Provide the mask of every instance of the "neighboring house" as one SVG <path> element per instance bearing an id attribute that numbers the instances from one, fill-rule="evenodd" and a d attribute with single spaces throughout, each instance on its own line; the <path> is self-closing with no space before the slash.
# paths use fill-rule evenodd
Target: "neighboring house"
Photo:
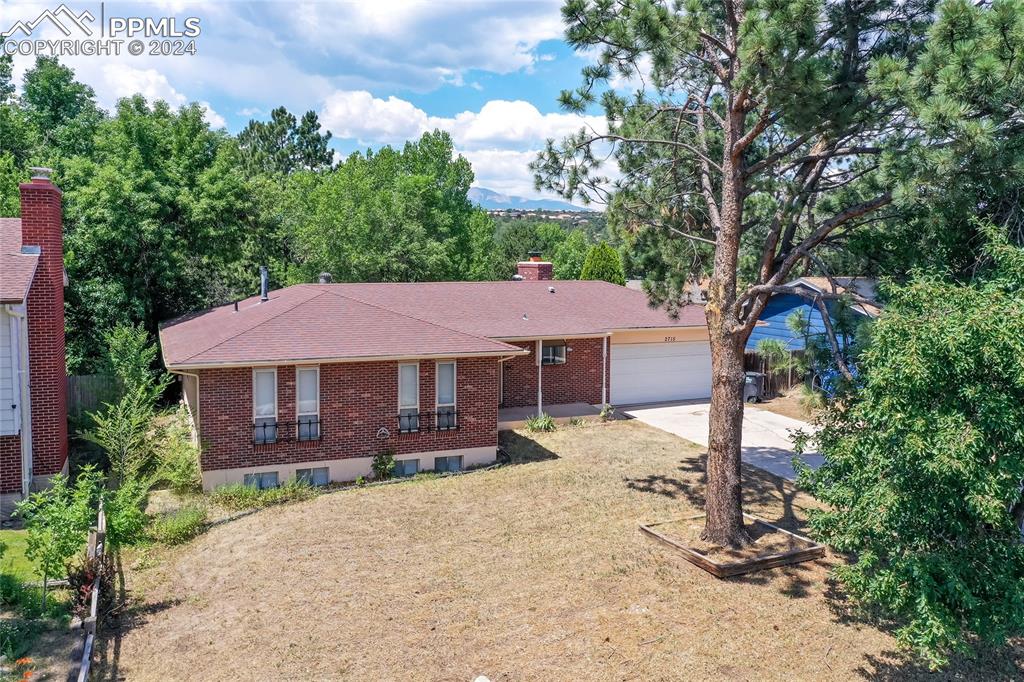
<path id="1" fill-rule="evenodd" d="M 770 298 L 749 338 L 746 348 L 748 352 L 757 351 L 757 345 L 763 339 L 775 339 L 783 343 L 786 349 L 793 351 L 803 350 L 805 344 L 803 336 L 797 334 L 789 327 L 787 320 L 795 312 L 799 312 L 803 318 L 809 321 L 808 330 L 810 334 L 825 334 L 825 324 L 813 299 L 795 294 L 776 294 Z M 847 293 L 873 301 L 876 297 L 876 283 L 874 279 L 858 277 L 834 277 L 835 293 L 842 294 Z M 824 277 L 804 277 L 788 283 L 787 286 L 802 288 L 812 296 L 816 293 L 833 293 L 833 286 L 829 279 Z M 875 305 L 853 303 L 850 309 L 857 315 L 867 318 L 876 318 L 881 310 Z M 832 311 L 835 305 L 835 301 L 826 301 L 827 307 Z"/>
<path id="2" fill-rule="evenodd" d="M 64 289 L 66 282 L 63 264 L 61 191 L 50 182 L 48 169 L 34 169 L 31 182 L 20 185 L 21 218 L 0 218 L 0 514 L 9 515 L 14 503 L 32 491 L 45 486 L 52 475 L 67 470 L 67 425 L 64 317 Z"/>
<path id="3" fill-rule="evenodd" d="M 181 377 L 184 396 L 200 446 L 204 488 L 239 481 L 267 487 L 294 476 L 318 482 L 351 480 L 369 474 L 372 455 L 389 449 L 399 461 L 399 474 L 424 470 L 455 470 L 496 460 L 499 408 L 543 407 L 558 404 L 623 404 L 708 397 L 711 385 L 710 353 L 703 307 L 685 306 L 676 320 L 649 306 L 644 293 L 600 281 L 551 281 L 552 265 L 537 259 L 518 265 L 518 277 L 511 281 L 375 284 L 299 284 L 259 296 L 162 324 L 160 338 L 166 367 Z"/>

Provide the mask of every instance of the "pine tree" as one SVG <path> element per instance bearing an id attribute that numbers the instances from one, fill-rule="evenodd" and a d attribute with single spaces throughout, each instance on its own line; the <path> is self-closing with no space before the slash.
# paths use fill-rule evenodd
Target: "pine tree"
<path id="1" fill-rule="evenodd" d="M 583 112 L 600 102 L 609 127 L 603 132 L 585 128 L 558 143 L 551 141 L 533 164 L 537 184 L 572 198 L 608 201 L 622 221 L 638 230 L 651 230 L 689 245 L 675 250 L 676 286 L 663 290 L 656 302 L 677 308 L 689 272 L 711 269 L 706 315 L 710 334 L 713 378 L 704 540 L 734 547 L 750 541 L 743 525 L 740 471 L 745 342 L 772 293 L 798 293 L 785 285 L 795 268 L 815 259 L 815 249 L 851 230 L 893 200 L 889 188 L 873 180 L 883 147 L 903 144 L 905 136 L 889 134 L 899 108 L 874 98 L 868 87 L 868 70 L 876 56 L 912 54 L 931 16 L 931 3 L 921 0 L 864 3 L 793 0 L 691 0 L 671 6 L 646 0 L 568 0 L 563 7 L 567 40 L 576 50 L 599 57 L 583 70 L 583 84 L 559 99 L 569 111 Z M 601 160 L 613 154 L 622 176 L 611 187 L 601 173 Z M 625 95 L 614 88 L 616 78 L 633 79 L 641 88 Z M 755 255 L 741 261 L 741 244 Z"/>

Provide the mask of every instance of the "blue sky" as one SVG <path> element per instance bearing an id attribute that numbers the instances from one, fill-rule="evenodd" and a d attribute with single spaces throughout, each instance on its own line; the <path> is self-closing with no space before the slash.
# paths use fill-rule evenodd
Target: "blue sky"
<path id="1" fill-rule="evenodd" d="M 522 196 L 537 196 L 526 164 L 549 137 L 559 137 L 584 125 L 602 128 L 601 116 L 581 117 L 560 112 L 556 100 L 559 90 L 577 85 L 584 60 L 562 41 L 561 0 L 484 1 L 468 0 L 367 0 L 363 2 L 170 2 L 106 3 L 105 16 L 199 17 L 202 28 L 195 56 L 80 56 L 61 59 L 96 90 L 100 104 L 109 108 L 121 97 L 137 92 L 178 105 L 195 100 L 205 104 L 211 123 L 237 133 L 251 117 L 264 118 L 273 107 L 284 105 L 297 114 L 311 109 L 317 111 L 325 127 L 334 132 L 338 152 L 398 143 L 437 127 L 451 132 L 458 150 L 472 161 L 479 186 Z M 60 4 L 0 1 L 0 30 Z M 89 10 L 99 17 L 99 2 L 67 2 L 74 12 Z M 31 65 L 30 58 L 16 58 L 15 66 L 19 74 Z M 44 37 L 63 37 L 43 26 Z"/>

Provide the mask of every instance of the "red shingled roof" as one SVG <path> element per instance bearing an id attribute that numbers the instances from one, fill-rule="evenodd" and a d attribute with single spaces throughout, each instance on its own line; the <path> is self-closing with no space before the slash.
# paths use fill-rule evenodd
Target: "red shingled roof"
<path id="1" fill-rule="evenodd" d="M 650 308 L 644 293 L 597 281 L 502 281 L 427 283 L 299 285 L 271 292 L 265 304 L 254 298 L 239 303 L 238 313 L 232 304 L 181 318 L 162 325 L 161 340 L 166 364 L 171 367 L 301 361 L 486 354 L 501 355 L 523 352 L 499 340 L 603 334 L 613 330 L 705 326 L 703 306 L 685 306 L 675 321 L 662 310 Z"/>
<path id="2" fill-rule="evenodd" d="M 27 298 L 39 257 L 36 253 L 28 254 L 22 253 L 22 243 L 21 220 L 16 218 L 0 218 L 0 304 L 21 303 Z"/>

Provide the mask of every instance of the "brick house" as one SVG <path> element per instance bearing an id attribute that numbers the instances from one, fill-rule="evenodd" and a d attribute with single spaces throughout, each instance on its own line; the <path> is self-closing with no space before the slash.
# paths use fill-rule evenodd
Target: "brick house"
<path id="1" fill-rule="evenodd" d="M 557 405 L 635 404 L 710 396 L 710 353 L 703 307 L 686 305 L 676 319 L 649 306 L 644 293 L 600 281 L 551 281 L 551 265 L 533 256 L 510 281 L 376 284 L 299 284 L 259 296 L 173 320 L 161 326 L 160 339 L 166 367 L 179 376 L 201 454 L 204 488 L 241 481 L 267 487 L 294 476 L 318 482 L 345 481 L 370 474 L 371 456 L 386 449 L 395 453 L 400 473 L 456 469 L 494 461 L 502 411 L 540 412 Z"/>
<path id="2" fill-rule="evenodd" d="M 21 218 L 0 218 L 0 514 L 8 515 L 16 501 L 46 484 L 52 475 L 67 470 L 67 423 L 64 312 L 64 289 L 66 285 L 63 258 L 61 191 L 49 180 L 49 169 L 35 168 L 31 182 L 20 185 Z"/>

